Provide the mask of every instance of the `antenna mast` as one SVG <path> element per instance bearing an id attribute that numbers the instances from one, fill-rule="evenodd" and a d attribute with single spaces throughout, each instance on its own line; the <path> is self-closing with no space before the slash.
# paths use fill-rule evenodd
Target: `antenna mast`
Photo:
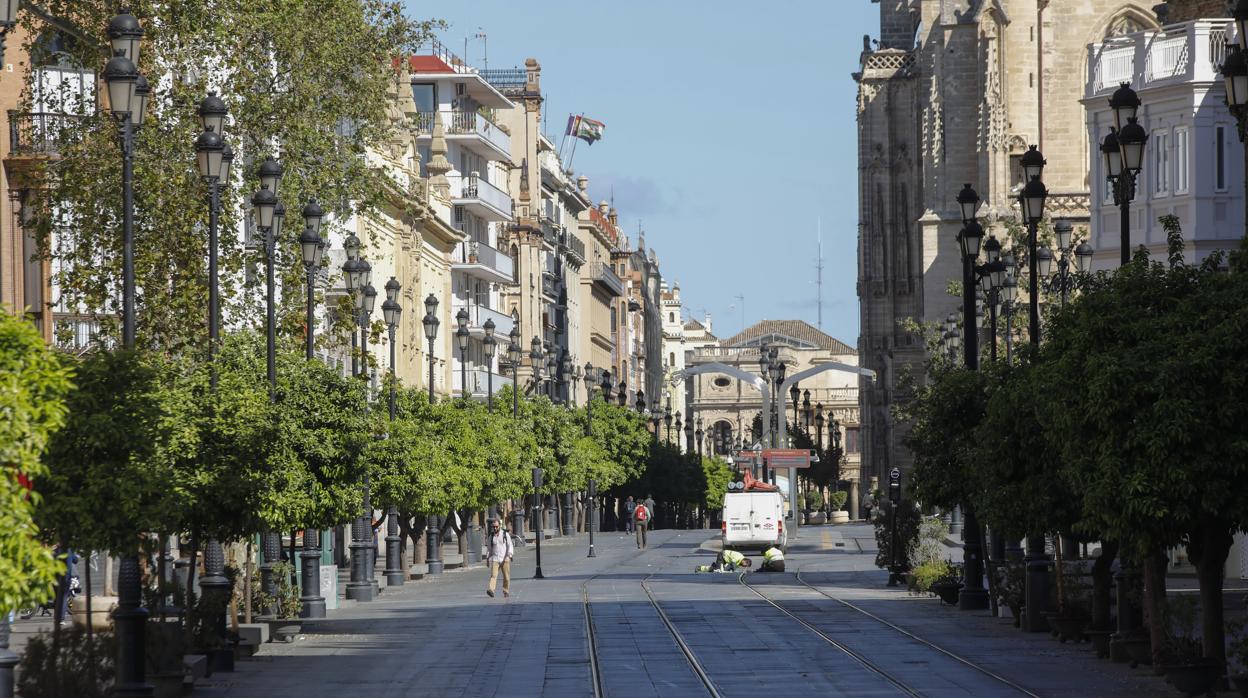
<path id="1" fill-rule="evenodd" d="M 822 251 L 821 228 L 821 218 L 817 216 L 817 237 L 818 251 L 816 268 L 817 272 L 817 329 L 822 330 L 822 276 L 823 266 Z"/>

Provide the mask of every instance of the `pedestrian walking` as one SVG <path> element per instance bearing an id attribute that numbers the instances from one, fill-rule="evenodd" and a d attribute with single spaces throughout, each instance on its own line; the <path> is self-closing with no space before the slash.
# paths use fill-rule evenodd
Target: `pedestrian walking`
<path id="1" fill-rule="evenodd" d="M 644 501 L 645 506 L 648 508 L 649 519 L 648 520 L 648 525 L 651 529 L 655 529 L 655 518 L 656 506 L 652 496 L 649 493 Z"/>
<path id="2" fill-rule="evenodd" d="M 633 513 L 633 522 L 636 534 L 637 547 L 640 549 L 645 549 L 647 544 L 647 531 L 652 515 L 651 511 L 643 502 L 638 502 L 635 507 Z"/>
<path id="3" fill-rule="evenodd" d="M 514 545 L 510 534 L 502 530 L 500 521 L 496 519 L 490 519 L 490 533 L 487 542 L 487 561 L 490 571 L 488 586 L 486 592 L 488 596 L 494 597 L 498 574 L 501 569 L 503 579 L 503 597 L 509 597 L 510 581 L 510 564 L 514 554 Z"/>
<path id="4" fill-rule="evenodd" d="M 634 528 L 633 521 L 633 515 L 636 505 L 634 499 L 630 494 L 624 503 L 625 513 L 625 524 L 626 532 L 633 532 Z"/>

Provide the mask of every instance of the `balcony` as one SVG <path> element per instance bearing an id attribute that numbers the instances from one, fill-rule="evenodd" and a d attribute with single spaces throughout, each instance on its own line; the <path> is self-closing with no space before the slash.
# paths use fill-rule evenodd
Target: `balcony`
<path id="1" fill-rule="evenodd" d="M 486 221 L 507 222 L 512 221 L 512 200 L 508 194 L 486 180 L 477 173 L 473 173 L 451 180 L 451 188 L 452 203 L 461 206 Z"/>
<path id="2" fill-rule="evenodd" d="M 493 320 L 495 327 L 495 337 L 499 342 L 498 348 L 500 352 L 505 348 L 505 337 L 511 332 L 514 322 L 511 316 L 494 309 L 475 304 L 465 304 L 457 299 L 452 305 L 452 318 L 456 315 L 461 308 L 466 308 L 469 313 L 469 331 L 472 336 L 478 338 L 484 338 L 483 326 L 487 320 Z"/>
<path id="3" fill-rule="evenodd" d="M 552 301 L 557 301 L 559 297 L 558 277 L 548 272 L 543 272 L 541 279 L 541 286 L 542 294 Z"/>
<path id="4" fill-rule="evenodd" d="M 509 285 L 515 284 L 515 262 L 510 256 L 482 242 L 466 240 L 459 243 L 455 251 L 452 266 L 453 270 L 486 280 Z"/>
<path id="5" fill-rule="evenodd" d="M 54 156 L 59 154 L 61 147 L 77 140 L 80 136 L 84 116 L 58 113 L 25 113 L 8 110 L 10 154 L 14 156 Z"/>
<path id="6" fill-rule="evenodd" d="M 510 136 L 483 114 L 476 111 L 460 110 L 441 110 L 440 113 L 445 135 L 448 141 L 456 141 L 492 161 L 499 160 L 510 163 L 511 155 L 511 145 Z M 434 112 L 418 112 L 416 116 L 416 125 L 419 138 L 431 138 L 434 120 Z"/>
<path id="7" fill-rule="evenodd" d="M 590 269 L 590 276 L 592 283 L 597 284 L 610 295 L 618 297 L 623 296 L 625 292 L 625 287 L 623 282 L 610 265 L 602 262 L 597 262 Z"/>
<path id="8" fill-rule="evenodd" d="M 1145 88 L 1194 82 L 1217 83 L 1221 80 L 1219 70 L 1226 53 L 1226 33 L 1232 19 L 1202 19 L 1109 39 L 1089 47 L 1088 80 L 1085 90 L 1085 98 L 1108 96 L 1122 83 L 1128 83 L 1137 91 Z"/>
<path id="9" fill-rule="evenodd" d="M 492 379 L 492 387 L 496 400 L 500 390 L 506 386 L 512 385 L 511 377 L 496 373 L 492 373 L 484 369 L 474 368 L 469 368 L 466 373 L 469 395 L 472 400 L 486 401 Z M 452 387 L 455 398 L 463 395 L 464 387 L 461 369 L 456 365 L 452 372 Z"/>

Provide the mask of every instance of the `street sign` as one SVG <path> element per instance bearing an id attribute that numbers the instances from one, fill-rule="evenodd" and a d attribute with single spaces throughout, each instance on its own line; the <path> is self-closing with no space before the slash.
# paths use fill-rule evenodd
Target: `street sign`
<path id="1" fill-rule="evenodd" d="M 895 467 L 890 470 L 890 480 L 899 480 L 901 476 L 901 472 L 900 472 L 899 468 Z"/>
<path id="2" fill-rule="evenodd" d="M 764 460 L 769 468 L 777 469 L 786 468 L 809 468 L 811 464 L 811 455 L 808 449 L 764 449 L 763 454 Z"/>

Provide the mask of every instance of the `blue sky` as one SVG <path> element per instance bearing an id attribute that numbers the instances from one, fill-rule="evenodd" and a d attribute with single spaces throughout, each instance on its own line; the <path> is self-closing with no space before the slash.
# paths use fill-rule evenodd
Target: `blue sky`
<path id="1" fill-rule="evenodd" d="M 573 168 L 588 177 L 595 201 L 613 196 L 623 226 L 635 244 L 638 224 L 646 231 L 647 245 L 657 251 L 665 279 L 679 281 L 686 310 L 696 318 L 710 312 L 717 336 L 727 337 L 742 328 L 741 295 L 747 325 L 763 319 L 801 319 L 816 325 L 816 223 L 823 221 L 823 330 L 856 347 L 859 324 L 856 282 L 857 172 L 854 72 L 865 34 L 878 35 L 878 7 L 869 0 L 778 0 L 768 3 L 696 0 L 582 0 L 407 2 L 412 17 L 444 19 L 450 26 L 440 37 L 457 54 L 469 37 L 466 61 L 479 67 L 486 51 L 490 68 L 520 66 L 528 56 L 541 62 L 549 132 L 557 144 L 569 113 L 581 113 L 606 123 L 605 138 L 591 147 L 578 145 Z"/>

